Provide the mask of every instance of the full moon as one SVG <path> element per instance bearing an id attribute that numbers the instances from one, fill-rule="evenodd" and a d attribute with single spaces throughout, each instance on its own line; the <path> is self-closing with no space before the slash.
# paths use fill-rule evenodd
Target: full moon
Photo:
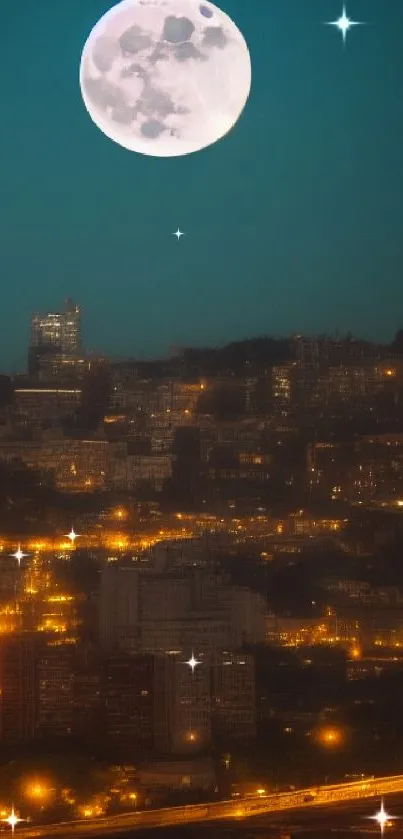
<path id="1" fill-rule="evenodd" d="M 230 18 L 208 0 L 123 0 L 108 11 L 93 28 L 83 48 L 80 67 L 80 84 L 83 100 L 91 119 L 106 136 L 128 150 L 156 157 L 175 157 L 198 151 L 216 142 L 231 130 L 241 115 L 249 96 L 251 84 L 251 65 L 249 51 L 244 37 Z"/>

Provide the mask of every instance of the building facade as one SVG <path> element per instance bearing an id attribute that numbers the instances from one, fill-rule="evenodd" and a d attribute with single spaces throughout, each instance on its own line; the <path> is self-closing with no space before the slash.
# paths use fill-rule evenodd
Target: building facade
<path id="1" fill-rule="evenodd" d="M 61 370 L 64 363 L 69 364 L 79 359 L 82 351 L 81 320 L 81 310 L 71 299 L 65 301 L 64 311 L 54 313 L 50 312 L 42 314 L 34 313 L 31 318 L 31 331 L 28 358 L 28 368 L 29 374 L 41 378 L 45 378 L 54 374 L 54 368 Z"/>

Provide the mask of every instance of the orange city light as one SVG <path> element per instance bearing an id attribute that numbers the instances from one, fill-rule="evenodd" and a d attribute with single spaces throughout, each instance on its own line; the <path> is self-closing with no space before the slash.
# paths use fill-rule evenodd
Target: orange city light
<path id="1" fill-rule="evenodd" d="M 342 741 L 343 735 L 340 729 L 331 727 L 333 728 L 327 728 L 321 729 L 318 733 L 318 740 L 323 744 L 327 746 L 335 746 L 339 745 Z"/>
<path id="2" fill-rule="evenodd" d="M 46 796 L 48 791 L 43 785 L 38 783 L 34 783 L 29 786 L 26 791 L 26 795 L 31 798 L 36 799 L 42 799 Z"/>
<path id="3" fill-rule="evenodd" d="M 35 802 L 42 803 L 49 798 L 53 790 L 50 783 L 46 779 L 33 777 L 25 780 L 23 787 L 24 795 L 32 801 Z"/>

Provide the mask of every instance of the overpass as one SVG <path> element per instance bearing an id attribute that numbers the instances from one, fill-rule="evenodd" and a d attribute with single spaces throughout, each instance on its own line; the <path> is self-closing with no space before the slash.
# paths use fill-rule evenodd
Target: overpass
<path id="1" fill-rule="evenodd" d="M 69 836 L 104 835 L 130 830 L 189 824 L 198 822 L 248 818 L 257 815 L 266 814 L 276 814 L 295 809 L 318 807 L 357 800 L 384 796 L 403 792 L 403 775 L 377 778 L 370 778 L 352 782 L 297 790 L 283 793 L 263 795 L 249 798 L 143 811 L 138 811 L 86 820 L 65 822 L 53 825 L 21 826 L 15 830 L 22 839 L 36 839 L 40 837 Z"/>

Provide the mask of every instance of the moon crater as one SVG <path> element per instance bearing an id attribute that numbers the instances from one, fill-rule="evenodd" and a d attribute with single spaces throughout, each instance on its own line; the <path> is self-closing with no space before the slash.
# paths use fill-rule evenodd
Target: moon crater
<path id="1" fill-rule="evenodd" d="M 122 51 L 123 55 L 134 55 L 143 50 L 148 48 L 153 45 L 153 41 L 151 37 L 144 33 L 139 26 L 133 25 L 122 34 L 119 40 L 120 47 Z"/>
<path id="2" fill-rule="evenodd" d="M 211 18 L 213 15 L 213 13 L 211 9 L 210 9 L 206 6 L 202 4 L 202 5 L 199 6 L 199 10 L 202 15 L 207 18 Z"/>
<path id="3" fill-rule="evenodd" d="M 203 61 L 208 61 L 208 57 L 198 50 L 194 44 L 187 42 L 178 44 L 174 52 L 175 57 L 177 60 L 182 62 L 192 58 Z"/>
<path id="4" fill-rule="evenodd" d="M 222 28 L 223 27 L 206 27 L 204 31 L 202 42 L 203 47 L 218 47 L 219 49 L 223 49 L 227 46 L 228 42 L 227 38 Z"/>
<path id="5" fill-rule="evenodd" d="M 190 40 L 191 37 L 195 30 L 195 27 L 189 19 L 184 17 L 180 18 L 176 18 L 172 16 L 168 16 L 165 20 L 162 36 L 162 40 L 168 41 L 169 43 L 176 44 Z"/>

